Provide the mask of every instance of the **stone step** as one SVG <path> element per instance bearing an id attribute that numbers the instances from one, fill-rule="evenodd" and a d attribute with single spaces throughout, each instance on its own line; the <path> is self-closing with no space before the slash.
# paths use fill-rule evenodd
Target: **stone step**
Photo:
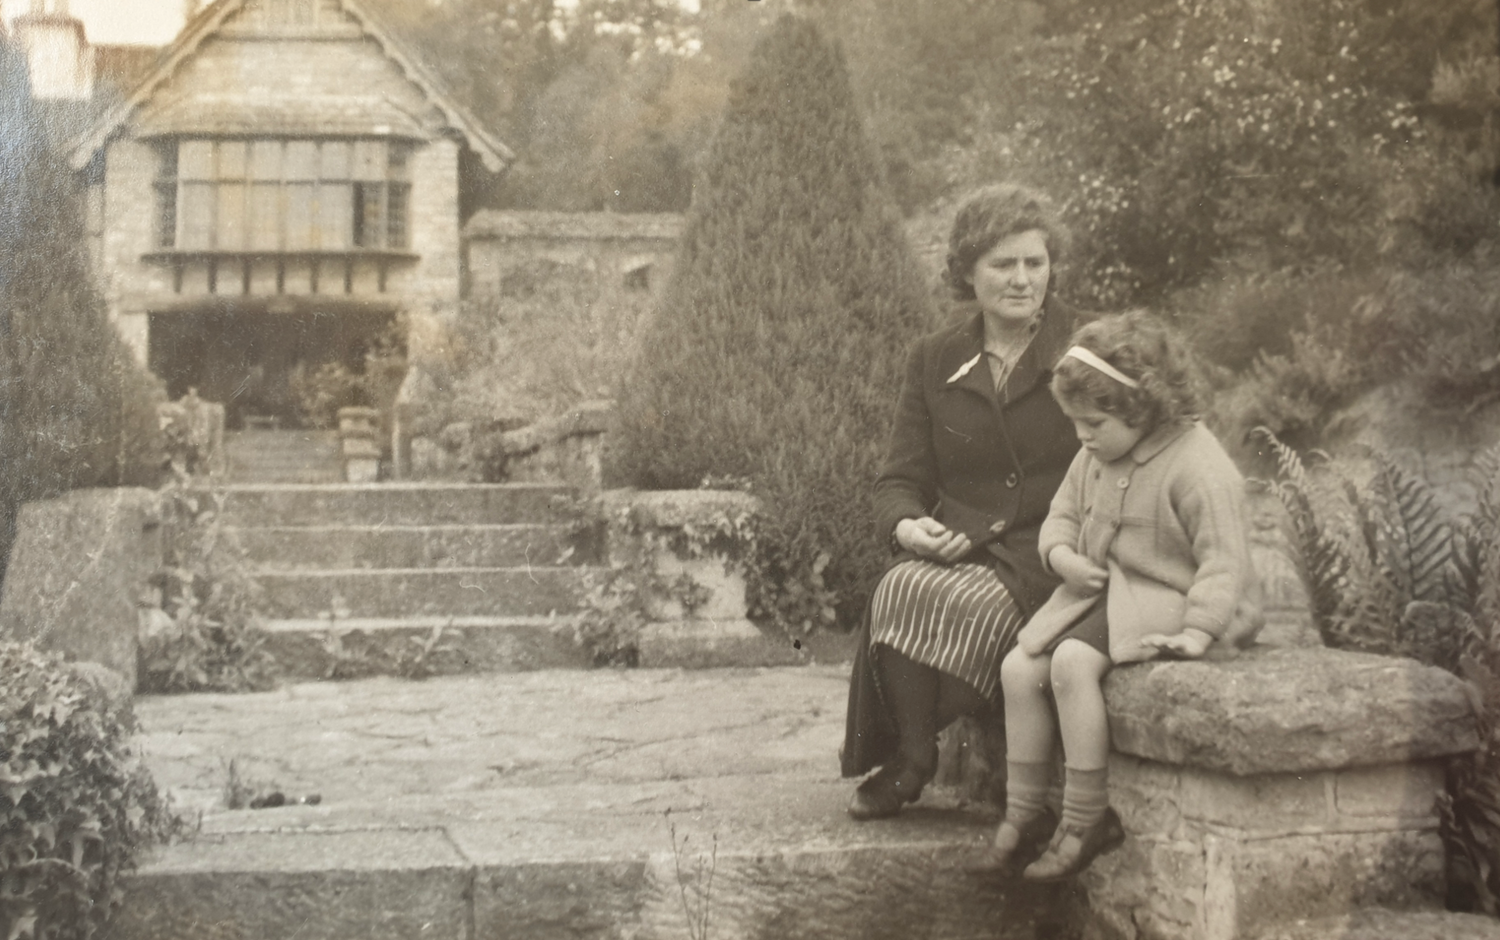
<path id="1" fill-rule="evenodd" d="M 304 485 L 232 485 L 204 492 L 205 498 L 223 497 L 225 523 L 243 527 L 317 525 L 409 526 L 537 523 L 566 521 L 566 512 L 556 504 L 575 492 L 570 486 L 547 484 L 386 483 L 368 484 Z"/>
<path id="2" fill-rule="evenodd" d="M 589 654 L 575 639 L 576 617 L 569 615 L 521 617 L 442 616 L 401 618 L 287 619 L 267 621 L 264 647 L 278 663 L 278 676 L 287 681 L 364 678 L 379 675 L 415 678 L 483 672 L 501 673 L 547 669 L 585 668 L 591 665 Z"/>
<path id="3" fill-rule="evenodd" d="M 1076 886 L 989 883 L 955 870 L 961 852 L 987 842 L 996 818 L 991 808 L 960 802 L 955 791 L 933 786 L 894 820 L 860 824 L 843 812 L 853 785 L 837 776 L 849 666 L 839 664 L 782 669 L 554 671 L 408 682 L 388 679 L 294 685 L 266 694 L 138 698 L 142 756 L 161 788 L 198 821 L 196 836 L 153 851 L 125 881 L 125 901 L 104 940 L 200 940 L 205 937 L 403 940 L 420 937 L 635 940 L 686 938 L 1012 940 L 1075 936 L 1084 904 Z M 292 798 L 318 793 L 319 804 L 228 810 L 226 794 L 247 798 L 274 790 Z"/>
<path id="4" fill-rule="evenodd" d="M 246 430 L 225 433 L 226 476 L 231 481 L 262 483 L 342 483 L 343 473 L 340 436 L 337 431 L 297 430 Z"/>
<path id="5" fill-rule="evenodd" d="M 575 612 L 586 590 L 587 568 L 576 566 L 533 566 L 504 568 L 384 569 L 338 569 L 307 571 L 258 569 L 253 576 L 261 588 L 260 609 L 271 619 L 320 618 L 331 610 L 344 610 L 338 617 L 487 616 L 530 616 Z"/>
<path id="6" fill-rule="evenodd" d="M 327 525 L 227 527 L 254 563 L 279 567 L 318 569 L 500 567 L 533 565 L 598 564 L 602 555 L 601 540 L 562 526 L 537 524 L 409 526 Z"/>
<path id="7" fill-rule="evenodd" d="M 277 663 L 277 674 L 288 681 L 364 678 L 379 675 L 415 678 L 484 672 L 503 673 L 591 667 L 592 652 L 578 638 L 579 616 L 561 613 L 547 616 L 462 616 L 307 618 L 266 621 L 263 647 Z M 643 667 L 709 668 L 786 666 L 852 658 L 852 638 L 843 634 L 820 634 L 794 641 L 743 621 L 702 621 L 642 625 L 635 638 L 636 662 Z"/>

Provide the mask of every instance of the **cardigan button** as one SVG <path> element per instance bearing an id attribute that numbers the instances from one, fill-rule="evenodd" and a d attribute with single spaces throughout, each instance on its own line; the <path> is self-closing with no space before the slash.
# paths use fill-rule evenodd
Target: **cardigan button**
<path id="1" fill-rule="evenodd" d="M 1015 488 L 1019 483 L 1019 478 L 1017 474 L 1011 472 L 1004 481 L 1007 488 Z"/>
<path id="2" fill-rule="evenodd" d="M 1122 477 L 1117 483 L 1117 487 L 1123 490 L 1128 488 L 1129 484 L 1129 477 Z"/>

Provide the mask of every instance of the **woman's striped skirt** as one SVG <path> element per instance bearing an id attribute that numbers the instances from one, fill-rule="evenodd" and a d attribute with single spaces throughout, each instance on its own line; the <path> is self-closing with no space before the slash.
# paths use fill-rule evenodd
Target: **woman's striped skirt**
<path id="1" fill-rule="evenodd" d="M 997 697 L 1001 661 L 1011 648 L 1024 620 L 1008 591 L 989 566 L 970 563 L 943 565 L 923 560 L 910 560 L 894 566 L 878 583 L 871 605 L 871 643 L 886 644 L 913 660 L 965 680 L 987 698 Z"/>

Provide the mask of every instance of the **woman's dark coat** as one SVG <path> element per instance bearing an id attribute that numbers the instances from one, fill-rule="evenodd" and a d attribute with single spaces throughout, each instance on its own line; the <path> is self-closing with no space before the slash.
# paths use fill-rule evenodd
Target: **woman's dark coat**
<path id="1" fill-rule="evenodd" d="M 1065 351 L 1078 317 L 1069 307 L 1048 300 L 1038 332 L 998 394 L 983 352 L 983 313 L 921 339 L 909 354 L 886 459 L 874 488 L 874 510 L 880 532 L 890 535 L 900 520 L 930 515 L 973 540 L 994 539 L 967 560 L 988 560 L 1026 617 L 1045 601 L 1058 581 L 1043 568 L 1037 549 L 1039 528 L 1079 445 L 1072 426 L 1049 393 L 1050 370 Z M 884 763 L 896 752 L 896 731 L 881 700 L 870 656 L 866 621 L 857 646 L 841 765 L 844 776 L 858 776 Z M 899 552 L 892 564 L 913 556 Z"/>

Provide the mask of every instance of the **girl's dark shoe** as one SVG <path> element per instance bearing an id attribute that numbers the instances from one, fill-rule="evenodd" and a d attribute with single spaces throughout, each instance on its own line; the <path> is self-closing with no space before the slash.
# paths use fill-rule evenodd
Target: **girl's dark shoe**
<path id="1" fill-rule="evenodd" d="M 1024 870 L 1023 878 L 1028 881 L 1053 881 L 1066 878 L 1085 870 L 1097 856 L 1117 848 L 1124 840 L 1123 825 L 1111 807 L 1095 826 L 1082 829 L 1063 824 L 1058 827 L 1045 853 Z"/>
<path id="2" fill-rule="evenodd" d="M 1057 826 L 1057 815 L 1048 807 L 1018 828 L 1008 821 L 1002 822 L 997 830 L 993 843 L 965 862 L 962 868 L 969 874 L 986 877 L 1011 877 L 1019 873 L 1043 851 Z"/>
<path id="3" fill-rule="evenodd" d="M 891 817 L 899 813 L 903 805 L 917 800 L 931 775 L 923 773 L 901 762 L 897 762 L 882 768 L 858 785 L 847 811 L 854 820 L 864 821 Z"/>

